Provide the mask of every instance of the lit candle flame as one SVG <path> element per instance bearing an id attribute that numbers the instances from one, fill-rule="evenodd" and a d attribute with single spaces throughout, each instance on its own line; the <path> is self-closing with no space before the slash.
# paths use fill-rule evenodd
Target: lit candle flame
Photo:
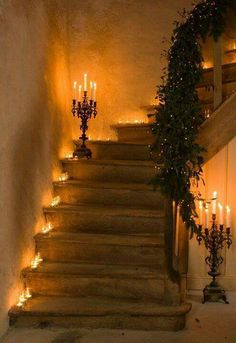
<path id="1" fill-rule="evenodd" d="M 32 293 L 31 295 L 29 288 L 27 287 L 25 291 L 25 294 L 24 295 L 26 299 L 30 299 L 32 297 Z"/>
<path id="2" fill-rule="evenodd" d="M 38 252 L 36 256 L 34 258 L 31 263 L 31 267 L 32 269 L 36 269 L 43 260 L 39 252 Z"/>
<path id="3" fill-rule="evenodd" d="M 65 158 L 68 159 L 73 159 L 73 152 L 68 152 L 65 154 Z"/>
<path id="4" fill-rule="evenodd" d="M 51 222 L 48 223 L 42 227 L 42 233 L 46 234 L 46 233 L 50 232 L 53 228 L 53 226 Z"/>

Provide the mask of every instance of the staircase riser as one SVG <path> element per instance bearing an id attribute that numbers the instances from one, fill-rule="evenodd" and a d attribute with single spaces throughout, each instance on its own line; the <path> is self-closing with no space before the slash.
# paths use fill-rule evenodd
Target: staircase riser
<path id="1" fill-rule="evenodd" d="M 55 212 L 46 212 L 46 216 L 47 220 L 51 222 L 56 227 L 63 227 L 63 231 L 74 232 L 80 232 L 112 233 L 116 234 L 121 233 L 126 233 L 130 234 L 137 233 L 163 233 L 165 228 L 164 218 L 147 218 L 143 217 L 137 218 L 125 216 L 104 215 L 102 212 L 97 214 L 91 212 L 90 214 L 73 212 L 72 213 L 60 211 Z"/>
<path id="2" fill-rule="evenodd" d="M 11 325 L 18 327 L 53 327 L 76 328 L 83 328 L 98 329 L 102 328 L 111 329 L 119 329 L 150 330 L 173 331 L 183 330 L 185 323 L 185 315 L 177 316 L 145 316 L 137 315 L 139 316 L 109 314 L 102 316 L 65 316 L 65 315 L 56 317 L 52 316 L 27 314 L 20 316 L 11 315 Z"/>
<path id="3" fill-rule="evenodd" d="M 93 203 L 107 205 L 124 205 L 141 207 L 157 209 L 163 209 L 163 198 L 159 191 L 139 191 L 116 189 L 105 189 L 81 188 L 78 186 L 69 185 L 61 186 L 56 185 L 54 188 L 55 195 L 59 195 L 62 202 L 67 204 L 86 203 Z"/>
<path id="4" fill-rule="evenodd" d="M 150 156 L 148 147 L 148 143 L 147 145 L 115 145 L 109 144 L 111 145 L 105 144 L 88 144 L 88 145 L 92 151 L 94 160 L 95 159 L 116 160 L 150 160 Z"/>
<path id="5" fill-rule="evenodd" d="M 46 277 L 40 276 L 36 275 L 28 275 L 26 279 L 26 284 L 32 291 L 34 293 L 42 295 L 53 296 L 108 296 L 122 298 L 135 298 L 133 299 L 151 298 L 159 301 L 163 300 L 164 294 L 164 280 L 152 279 L 125 279 L 82 277 L 69 276 L 65 277 L 58 276 L 56 277 Z"/>
<path id="6" fill-rule="evenodd" d="M 120 127 L 116 129 L 118 137 L 118 140 L 121 142 L 140 142 L 148 144 L 151 144 L 153 141 L 153 136 L 149 127 Z"/>
<path id="7" fill-rule="evenodd" d="M 38 251 L 40 252 L 44 260 L 48 261 L 69 262 L 79 262 L 88 263 L 109 264 L 146 265 L 160 265 L 164 263 L 164 248 L 154 247 L 128 246 L 112 245 L 82 244 L 71 242 L 59 241 L 55 240 L 51 241 L 46 239 L 42 240 L 36 241 Z"/>
<path id="8" fill-rule="evenodd" d="M 96 164 L 70 163 L 64 163 L 63 170 L 68 173 L 72 178 L 82 180 L 86 180 L 110 182 L 126 182 L 147 183 L 153 179 L 154 175 L 154 166 L 141 166 L 113 165 L 100 165 Z"/>

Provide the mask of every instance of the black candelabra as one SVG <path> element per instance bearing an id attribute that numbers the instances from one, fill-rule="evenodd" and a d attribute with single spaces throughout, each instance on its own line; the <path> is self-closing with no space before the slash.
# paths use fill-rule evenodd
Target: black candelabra
<path id="1" fill-rule="evenodd" d="M 89 93 L 85 90 L 83 93 L 82 102 L 80 99 L 77 103 L 77 99 L 73 99 L 72 104 L 72 112 L 73 116 L 77 116 L 81 121 L 80 129 L 82 132 L 81 136 L 79 138 L 82 142 L 82 144 L 78 143 L 80 142 L 75 142 L 76 146 L 76 150 L 74 151 L 73 156 L 79 158 L 87 157 L 88 159 L 92 158 L 92 151 L 86 146 L 86 142 L 88 139 L 86 133 L 88 129 L 88 120 L 92 118 L 92 116 L 95 118 L 97 114 L 97 104 L 95 100 L 91 99 L 89 99 L 88 94 Z"/>
<path id="2" fill-rule="evenodd" d="M 209 253 L 205 260 L 206 264 L 210 267 L 210 271 L 208 273 L 212 278 L 212 282 L 204 288 L 203 293 L 204 297 L 203 302 L 204 303 L 208 301 L 212 302 L 216 302 L 222 300 L 226 303 L 228 303 L 226 296 L 225 291 L 218 283 L 215 279 L 220 275 L 219 268 L 223 261 L 223 257 L 221 256 L 219 251 L 223 249 L 225 244 L 226 244 L 229 249 L 232 244 L 231 231 L 229 227 L 224 228 L 224 224 L 217 225 L 216 219 L 216 215 L 214 213 L 212 216 L 212 224 L 211 229 L 205 228 L 203 231 L 203 226 L 199 224 L 199 232 L 197 236 L 197 240 L 199 244 L 204 241 L 205 246 Z"/>

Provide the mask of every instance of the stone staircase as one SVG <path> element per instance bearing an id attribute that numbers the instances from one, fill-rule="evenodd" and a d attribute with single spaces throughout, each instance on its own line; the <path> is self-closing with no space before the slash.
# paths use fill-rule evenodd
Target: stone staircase
<path id="1" fill-rule="evenodd" d="M 63 170 L 71 176 L 68 181 L 54 183 L 54 194 L 60 196 L 62 202 L 57 206 L 43 209 L 47 221 L 53 224 L 54 230 L 46 234 L 37 234 L 35 238 L 36 252 L 40 252 L 43 261 L 37 269 L 26 268 L 22 273 L 25 285 L 30 288 L 33 296 L 22 308 L 13 307 L 9 312 L 11 325 L 20 326 L 46 327 L 50 326 L 155 330 L 181 330 L 185 324 L 185 318 L 191 306 L 182 300 L 179 282 L 173 281 L 169 272 L 166 254 L 166 222 L 163 197 L 158 190 L 154 191 L 149 183 L 155 172 L 153 163 L 149 160 L 148 143 L 151 136 L 146 125 L 118 125 L 118 142 L 90 142 L 94 158 L 90 160 L 78 160 L 66 159 L 62 161 Z"/>

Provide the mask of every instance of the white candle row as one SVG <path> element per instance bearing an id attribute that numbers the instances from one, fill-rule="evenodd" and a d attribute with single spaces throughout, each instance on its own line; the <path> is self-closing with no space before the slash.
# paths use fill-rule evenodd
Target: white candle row
<path id="1" fill-rule="evenodd" d="M 77 94 L 78 96 L 78 101 L 82 101 L 82 91 L 87 92 L 88 90 L 88 78 L 87 74 L 84 74 L 84 81 L 83 86 L 81 85 L 77 86 L 77 81 L 74 81 L 73 84 L 73 99 L 77 99 Z M 90 81 L 90 98 L 91 100 L 96 101 L 96 98 L 97 86 L 96 82 Z"/>
<path id="2" fill-rule="evenodd" d="M 223 205 L 219 203 L 218 204 L 218 211 L 219 217 L 218 221 L 219 225 L 223 225 L 224 223 L 224 212 Z M 217 214 L 217 192 L 215 192 L 214 191 L 211 206 L 212 204 L 212 214 L 215 215 Z M 227 228 L 231 227 L 231 211 L 229 206 L 226 206 L 225 211 L 226 209 L 226 226 Z M 203 217 L 203 212 L 204 210 L 202 201 L 200 201 L 199 204 L 199 225 L 203 225 L 204 220 Z M 209 209 L 208 205 L 206 205 L 205 210 L 205 228 L 209 228 L 209 218 L 210 220 L 209 213 Z"/>

